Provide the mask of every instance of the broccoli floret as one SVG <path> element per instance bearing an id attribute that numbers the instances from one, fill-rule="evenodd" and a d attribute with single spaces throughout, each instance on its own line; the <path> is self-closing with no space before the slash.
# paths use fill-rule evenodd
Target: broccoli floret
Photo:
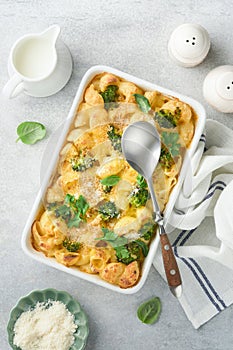
<path id="1" fill-rule="evenodd" d="M 56 202 L 52 203 L 51 203 L 47 206 L 47 210 L 49 211 L 53 211 L 55 215 L 57 218 L 60 217 L 66 222 L 71 218 L 72 214 L 70 207 L 65 204 L 62 205 Z"/>
<path id="2" fill-rule="evenodd" d="M 171 169 L 172 165 L 174 164 L 174 160 L 171 154 L 167 149 L 166 147 L 162 146 L 161 148 L 161 152 L 159 160 L 159 162 L 163 168 L 167 169 L 167 170 Z"/>
<path id="3" fill-rule="evenodd" d="M 81 245 L 81 243 L 76 241 L 69 240 L 67 237 L 63 242 L 63 246 L 70 252 L 76 252 L 80 249 Z"/>
<path id="4" fill-rule="evenodd" d="M 78 172 L 78 171 L 82 172 L 89 168 L 93 166 L 96 160 L 93 158 L 87 155 L 85 157 L 81 152 L 80 155 L 70 160 L 71 164 L 73 170 Z"/>
<path id="5" fill-rule="evenodd" d="M 110 124 L 109 131 L 107 132 L 108 136 L 108 137 L 111 142 L 114 149 L 120 152 L 122 152 L 121 141 L 121 135 L 112 124 L 111 126 Z"/>
<path id="6" fill-rule="evenodd" d="M 118 217 L 119 213 L 119 211 L 116 206 L 114 202 L 109 202 L 111 201 L 105 203 L 99 207 L 98 211 L 101 216 L 102 220 L 107 221 L 113 218 L 114 218 Z"/>
<path id="7" fill-rule="evenodd" d="M 174 112 L 175 113 L 171 113 L 170 111 L 162 109 L 156 112 L 154 118 L 158 123 L 161 127 L 166 128 L 175 128 L 181 115 L 181 111 L 180 108 L 177 107 Z"/>
<path id="8" fill-rule="evenodd" d="M 118 261 L 128 265 L 129 264 L 134 261 L 137 260 L 139 260 L 141 255 L 140 256 L 141 249 L 139 245 L 135 242 L 134 241 L 122 246 L 114 248 L 116 253 L 116 256 Z"/>
<path id="9" fill-rule="evenodd" d="M 142 256 L 147 256 L 149 249 L 147 245 L 141 240 L 136 240 L 121 246 L 115 247 L 114 247 L 116 254 L 117 260 L 125 264 L 129 264 L 134 261 L 136 260 L 140 260 Z"/>
<path id="10" fill-rule="evenodd" d="M 147 189 L 143 188 L 140 188 L 136 187 L 130 194 L 129 199 L 129 203 L 135 207 L 138 208 L 136 207 L 144 206 L 146 204 L 148 197 L 149 193 Z"/>
<path id="11" fill-rule="evenodd" d="M 140 237 L 146 240 L 147 241 L 149 241 L 152 237 L 155 231 L 156 224 L 154 222 L 150 221 L 147 222 L 143 225 L 139 231 L 139 233 Z"/>
<path id="12" fill-rule="evenodd" d="M 117 92 L 118 88 L 116 85 L 109 85 L 104 92 L 100 92 L 101 96 L 102 96 L 105 104 L 105 109 L 107 110 L 111 107 L 115 107 L 116 105 L 117 98 L 118 96 Z"/>
<path id="13" fill-rule="evenodd" d="M 147 189 L 147 183 L 143 176 L 139 174 L 138 173 L 136 180 L 137 181 L 136 185 L 133 190 L 130 194 L 129 199 L 129 203 L 135 207 L 139 207 L 145 205 L 147 201 L 149 193 Z"/>

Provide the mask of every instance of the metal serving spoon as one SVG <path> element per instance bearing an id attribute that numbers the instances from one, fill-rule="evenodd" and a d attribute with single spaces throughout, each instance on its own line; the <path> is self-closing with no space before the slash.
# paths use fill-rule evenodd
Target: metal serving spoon
<path id="1" fill-rule="evenodd" d="M 124 156 L 126 160 L 130 165 L 133 168 L 146 179 L 152 200 L 154 212 L 154 221 L 158 224 L 163 261 L 168 284 L 172 293 L 177 297 L 180 297 L 182 292 L 182 282 L 176 260 L 169 240 L 163 225 L 163 217 L 160 211 L 153 187 L 152 175 L 159 160 L 161 149 L 161 144 L 160 137 L 155 127 L 151 124 L 147 122 L 135 122 L 126 128 L 123 134 L 121 143 Z"/>

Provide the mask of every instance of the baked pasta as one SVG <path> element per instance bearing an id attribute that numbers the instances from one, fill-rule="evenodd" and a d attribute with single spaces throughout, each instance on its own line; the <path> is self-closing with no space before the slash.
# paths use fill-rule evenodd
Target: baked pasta
<path id="1" fill-rule="evenodd" d="M 129 288 L 136 284 L 140 278 L 141 266 L 148 252 L 150 243 L 154 236 L 156 227 L 152 219 L 152 206 L 145 179 L 129 166 L 123 157 L 121 147 L 121 136 L 125 128 L 131 123 L 138 121 L 147 121 L 155 125 L 161 136 L 161 155 L 153 176 L 154 187 L 161 211 L 164 210 L 170 194 L 177 181 L 185 150 L 191 143 L 194 134 L 196 115 L 190 106 L 176 98 L 164 95 L 157 91 L 144 91 L 134 84 L 109 73 L 103 73 L 94 77 L 85 90 L 82 101 L 78 106 L 72 127 L 69 132 L 66 143 L 61 151 L 55 174 L 46 193 L 43 209 L 32 227 L 31 236 L 33 247 L 47 256 L 55 258 L 58 262 L 69 267 L 74 267 L 88 274 L 97 274 L 101 279 L 124 288 Z"/>

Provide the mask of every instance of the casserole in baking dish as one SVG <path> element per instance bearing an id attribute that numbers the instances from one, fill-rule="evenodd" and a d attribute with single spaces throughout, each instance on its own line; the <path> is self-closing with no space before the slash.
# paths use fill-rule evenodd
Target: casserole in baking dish
<path id="1" fill-rule="evenodd" d="M 162 150 L 159 163 L 154 173 L 154 185 L 160 208 L 164 212 L 165 218 L 170 214 L 180 187 L 187 159 L 193 152 L 203 129 L 205 120 L 204 110 L 200 104 L 193 100 L 108 67 L 98 66 L 90 69 L 82 80 L 59 142 L 51 166 L 24 231 L 22 242 L 25 251 L 38 260 L 103 286 L 125 293 L 135 293 L 144 283 L 153 259 L 158 243 L 152 218 L 152 211 L 146 183 L 122 158 L 120 138 L 125 127 L 134 121 L 145 120 L 154 124 L 161 134 Z"/>

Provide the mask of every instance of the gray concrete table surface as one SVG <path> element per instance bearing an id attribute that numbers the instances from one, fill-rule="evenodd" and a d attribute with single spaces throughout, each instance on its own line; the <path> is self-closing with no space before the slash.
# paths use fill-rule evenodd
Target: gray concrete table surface
<path id="1" fill-rule="evenodd" d="M 166 285 L 153 267 L 144 286 L 137 294 L 127 296 L 115 293 L 39 263 L 26 256 L 21 249 L 20 242 L 22 231 L 40 185 L 40 169 L 43 156 L 49 138 L 67 116 L 81 78 L 88 68 L 97 64 L 109 65 L 139 77 L 193 97 L 204 104 L 209 118 L 213 118 L 233 128 L 233 116 L 221 114 L 210 107 L 203 99 L 202 86 L 206 74 L 213 68 L 219 65 L 233 63 L 233 47 L 232 43 L 233 23 L 233 3 L 229 1 L 201 0 L 184 1 L 146 0 L 122 1 L 104 0 L 94 1 L 56 0 L 50 1 L 0 0 L 0 90 L 8 80 L 7 61 L 11 46 L 22 35 L 33 32 L 39 32 L 53 24 L 59 24 L 62 30 L 61 37 L 71 50 L 74 61 L 73 75 L 67 86 L 57 94 L 48 98 L 34 98 L 24 95 L 8 101 L 1 97 L 0 111 L 1 117 L 1 208 L 0 257 L 1 261 L 0 284 L 0 350 L 9 350 L 6 328 L 10 310 L 20 297 L 35 289 L 41 289 L 50 287 L 67 291 L 80 301 L 89 318 L 90 332 L 86 350 L 135 350 L 164 349 L 232 350 L 233 338 L 232 326 L 233 310 L 231 306 L 198 330 L 194 330 L 176 299 L 171 295 Z M 208 57 L 201 65 L 189 69 L 176 66 L 167 55 L 167 43 L 172 30 L 177 26 L 186 22 L 195 22 L 204 26 L 209 32 L 212 44 Z M 15 141 L 17 125 L 24 120 L 36 120 L 45 124 L 48 131 L 47 138 L 31 147 Z M 155 294 L 162 299 L 162 313 L 158 323 L 152 326 L 146 326 L 137 319 L 136 312 L 138 305 Z"/>

